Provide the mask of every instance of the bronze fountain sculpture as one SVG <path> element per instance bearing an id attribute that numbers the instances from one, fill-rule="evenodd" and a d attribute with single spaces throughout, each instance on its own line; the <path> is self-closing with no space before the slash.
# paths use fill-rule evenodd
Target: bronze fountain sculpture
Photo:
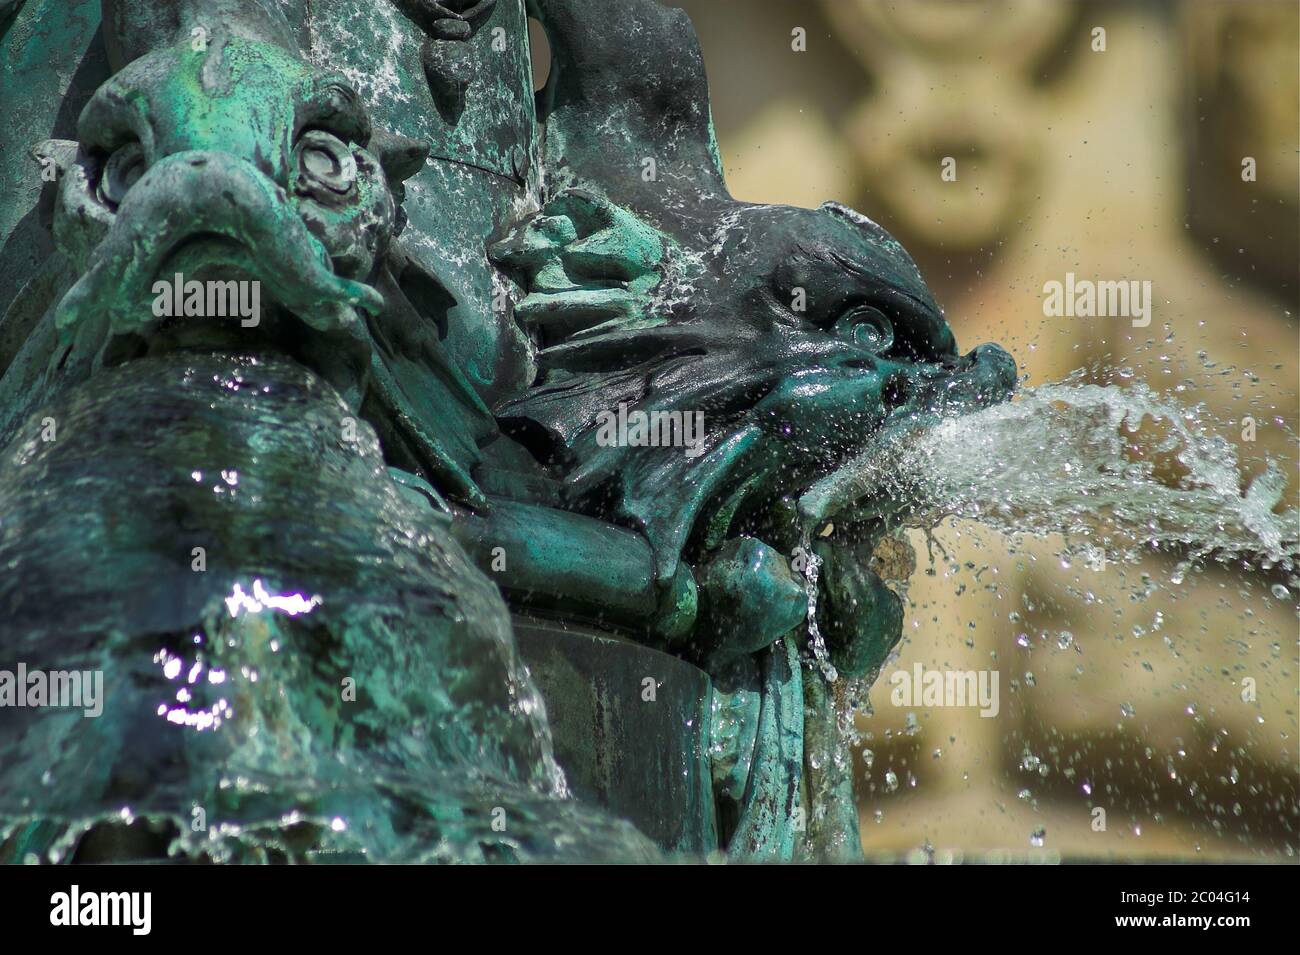
<path id="1" fill-rule="evenodd" d="M 0 851 L 6 859 L 454 860 L 651 859 L 668 852 L 772 860 L 858 858 L 857 810 L 837 724 L 846 681 L 872 680 L 900 635 L 902 608 L 889 580 L 909 572 L 878 501 L 820 491 L 867 442 L 1007 399 L 1016 381 L 1014 361 L 994 344 L 964 354 L 906 251 L 871 219 L 833 202 L 814 210 L 740 203 L 728 195 L 712 130 L 703 60 L 685 14 L 644 0 L 101 0 L 25 0 L 0 13 L 1 69 L 6 197 L 0 212 L 0 658 L 31 670 L 103 673 L 103 713 L 0 708 Z M 527 16 L 540 20 L 554 55 L 549 81 L 533 100 Z"/>

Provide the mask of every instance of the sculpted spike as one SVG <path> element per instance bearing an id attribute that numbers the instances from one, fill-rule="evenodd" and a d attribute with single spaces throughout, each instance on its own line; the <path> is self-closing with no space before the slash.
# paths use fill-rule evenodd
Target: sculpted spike
<path id="1" fill-rule="evenodd" d="M 664 207 L 666 192 L 686 204 L 699 197 L 725 197 L 727 193 L 713 131 L 705 67 L 693 26 L 685 13 L 649 0 L 610 0 L 597 18 L 582 0 L 537 0 L 534 8 L 551 44 L 552 64 L 549 80 L 540 97 L 540 112 L 547 125 L 546 159 L 552 188 L 583 184 L 602 189 L 615 201 L 637 210 Z M 653 160 L 653 179 L 647 179 L 647 160 Z"/>

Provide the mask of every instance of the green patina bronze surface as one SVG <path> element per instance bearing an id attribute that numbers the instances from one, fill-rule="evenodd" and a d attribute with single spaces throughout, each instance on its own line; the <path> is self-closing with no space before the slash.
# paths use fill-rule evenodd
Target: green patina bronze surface
<path id="1" fill-rule="evenodd" d="M 89 0 L 0 3 L 0 186 L 0 666 L 103 671 L 104 715 L 0 709 L 0 853 L 9 859 L 466 860 L 645 859 L 659 852 L 770 860 L 858 858 L 857 810 L 840 726 L 844 679 L 872 679 L 901 635 L 902 607 L 890 584 L 911 572 L 877 500 L 837 477 L 864 445 L 1008 397 L 1015 363 L 993 344 L 963 355 L 916 267 L 892 236 L 864 216 L 831 202 L 816 210 L 740 203 L 727 193 L 712 129 L 703 61 L 687 18 L 648 0 Z M 257 322 L 195 305 L 159 313 L 158 282 L 258 283 Z M 549 81 L 533 101 L 526 16 L 540 20 L 554 55 Z M 827 653 L 815 662 L 809 643 L 819 631 Z"/>

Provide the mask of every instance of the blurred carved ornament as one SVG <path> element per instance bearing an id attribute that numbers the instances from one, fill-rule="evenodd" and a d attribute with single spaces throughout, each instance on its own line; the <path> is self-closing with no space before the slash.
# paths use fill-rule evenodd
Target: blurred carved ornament
<path id="1" fill-rule="evenodd" d="M 909 240 L 937 247 L 968 250 L 991 246 L 1022 215 L 1035 194 L 1041 142 L 1033 130 L 1044 129 L 1054 105 L 1050 94 L 1034 84 L 1034 67 L 1072 20 L 1070 6 L 1038 0 L 989 0 L 985 3 L 932 0 L 909 4 L 821 0 L 828 19 L 837 26 L 876 83 L 874 92 L 850 113 L 848 137 L 870 183 L 890 186 L 877 194 L 902 223 Z M 955 179 L 940 175 L 947 157 L 955 161 Z M 988 70 L 990 60 L 1003 68 Z"/>

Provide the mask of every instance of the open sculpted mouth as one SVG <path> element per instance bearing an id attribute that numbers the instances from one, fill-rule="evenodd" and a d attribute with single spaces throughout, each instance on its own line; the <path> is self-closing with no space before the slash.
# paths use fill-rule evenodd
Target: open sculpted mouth
<path id="1" fill-rule="evenodd" d="M 202 348 L 253 353 L 269 350 L 302 360 L 345 393 L 358 391 L 370 355 L 362 312 L 379 313 L 384 300 L 372 287 L 336 274 L 325 251 L 286 202 L 282 191 L 242 163 L 218 162 L 194 155 L 151 168 L 122 202 L 88 272 L 66 295 L 56 311 L 56 326 L 65 345 L 57 358 L 111 366 L 141 355 L 176 348 Z M 199 184 L 216 178 L 235 199 L 205 208 L 216 211 L 179 216 L 176 203 L 188 184 Z"/>
<path id="2" fill-rule="evenodd" d="M 1017 381 L 1014 363 L 999 347 L 982 345 L 965 357 L 940 364 L 927 364 L 893 376 L 883 390 L 898 392 L 893 408 L 878 428 L 846 458 L 805 487 L 798 496 L 797 507 L 802 524 L 820 527 L 830 520 L 848 524 L 898 522 L 914 503 L 905 492 L 908 476 L 901 471 L 901 451 L 919 433 L 944 421 L 1001 403 L 1011 397 Z"/>
<path id="3" fill-rule="evenodd" d="M 801 625 L 807 628 L 810 651 L 827 679 L 865 677 L 879 670 L 902 634 L 906 588 L 917 564 L 916 554 L 901 532 L 913 522 L 915 501 L 898 451 L 928 428 L 1007 399 L 1016 383 L 1014 366 L 1002 350 L 982 346 L 967 355 L 926 362 L 875 363 L 849 375 L 823 376 L 820 387 L 791 389 L 778 403 L 755 406 L 729 438 L 713 445 L 704 463 L 725 470 L 724 489 L 696 516 L 690 549 L 702 595 L 702 621 L 693 638 L 705 655 L 759 649 L 752 632 L 773 640 Z M 733 645 L 710 635 L 725 623 L 714 608 L 728 601 L 753 608 L 746 627 L 730 632 Z M 750 454 L 728 456 L 748 436 Z M 756 422 L 776 422 L 760 429 Z"/>
<path id="4" fill-rule="evenodd" d="M 287 356 L 313 369 L 344 395 L 358 393 L 363 386 L 370 350 L 361 308 L 346 296 L 324 301 L 304 301 L 259 265 L 250 251 L 221 237 L 185 241 L 146 284 L 133 294 L 121 285 L 113 301 L 64 301 L 59 315 L 73 314 L 79 324 L 93 305 L 112 315 L 99 356 L 103 365 L 112 366 L 149 354 L 186 350 Z M 367 307 L 378 307 L 367 298 Z"/>
<path id="5" fill-rule="evenodd" d="M 179 348 L 234 349 L 244 351 L 274 350 L 299 357 L 300 347 L 312 334 L 330 336 L 342 341 L 357 337 L 363 321 L 360 308 L 342 294 L 333 302 L 305 303 L 273 275 L 268 275 L 251 250 L 219 235 L 184 240 L 164 261 L 149 284 L 149 307 L 147 313 L 136 307 L 139 323 L 134 329 L 114 331 L 145 337 L 150 352 Z"/>

